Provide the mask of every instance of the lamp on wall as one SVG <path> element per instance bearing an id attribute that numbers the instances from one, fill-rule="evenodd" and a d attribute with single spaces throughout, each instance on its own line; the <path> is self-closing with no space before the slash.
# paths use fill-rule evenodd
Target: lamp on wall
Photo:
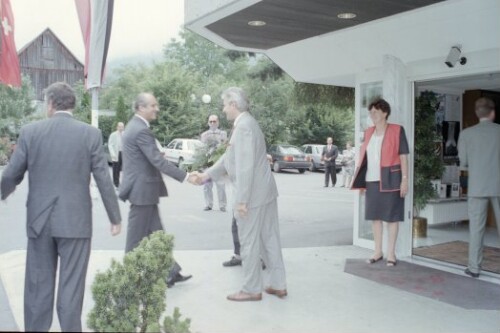
<path id="1" fill-rule="evenodd" d="M 465 65 L 467 61 L 467 57 L 460 57 L 461 55 L 461 47 L 460 45 L 456 45 L 451 48 L 447 57 L 445 61 L 445 63 L 448 67 L 453 68 L 458 61 L 461 65 Z"/>

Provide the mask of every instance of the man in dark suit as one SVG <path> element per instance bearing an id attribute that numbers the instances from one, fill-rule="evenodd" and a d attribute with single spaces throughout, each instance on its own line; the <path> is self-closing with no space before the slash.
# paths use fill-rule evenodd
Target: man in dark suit
<path id="1" fill-rule="evenodd" d="M 335 161 L 338 155 L 338 150 L 337 146 L 333 145 L 333 141 L 332 137 L 327 137 L 327 145 L 323 148 L 322 157 L 325 167 L 325 183 L 324 187 L 328 187 L 329 183 L 330 177 L 332 182 L 332 187 L 335 187 L 336 183 L 336 165 Z"/>
<path id="2" fill-rule="evenodd" d="M 92 205 L 89 187 L 92 174 L 98 187 L 111 224 L 111 235 L 117 235 L 121 229 L 121 218 L 117 199 L 109 173 L 106 156 L 103 149 L 101 132 L 97 129 L 74 119 L 72 114 L 75 104 L 75 94 L 71 87 L 65 83 L 60 82 L 50 85 L 45 92 L 47 104 L 47 119 L 24 126 L 21 130 L 16 150 L 2 176 L 1 185 L 1 199 L 6 199 L 23 179 L 25 172 L 28 171 L 29 181 L 29 190 L 27 204 L 27 228 L 28 242 L 25 277 L 24 304 L 24 331 L 48 331 L 52 325 L 56 274 L 59 259 L 59 282 L 57 302 L 57 311 L 62 331 L 82 331 L 81 318 L 87 268 L 89 260 L 92 230 Z"/>
<path id="3" fill-rule="evenodd" d="M 156 119 L 159 112 L 159 106 L 155 97 L 149 93 L 142 93 L 137 96 L 134 106 L 135 115 L 131 119 L 125 129 L 122 140 L 122 150 L 124 166 L 122 180 L 119 189 L 119 197 L 124 201 L 128 200 L 130 204 L 126 244 L 126 252 L 133 250 L 143 238 L 158 230 L 164 230 L 159 214 L 158 208 L 159 198 L 168 195 L 166 186 L 162 178 L 162 172 L 180 182 L 187 180 L 194 184 L 197 176 L 188 174 L 165 159 L 156 145 L 154 134 L 149 128 L 150 122 Z M 175 262 L 168 276 L 167 284 L 170 288 L 177 282 L 181 282 L 191 278 L 191 274 L 187 276 L 180 275 L 181 267 Z"/>

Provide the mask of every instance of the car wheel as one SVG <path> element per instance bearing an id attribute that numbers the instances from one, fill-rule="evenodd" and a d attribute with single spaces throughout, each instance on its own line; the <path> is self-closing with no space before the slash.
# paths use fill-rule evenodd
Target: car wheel
<path id="1" fill-rule="evenodd" d="M 302 174 L 307 170 L 305 169 L 298 169 L 299 173 Z"/>
<path id="2" fill-rule="evenodd" d="M 317 170 L 317 167 L 314 161 L 312 161 L 310 166 L 309 169 L 312 173 L 313 172 Z"/>
<path id="3" fill-rule="evenodd" d="M 276 160 L 273 165 L 273 171 L 278 173 L 279 171 L 280 173 L 281 169 L 278 162 Z"/>

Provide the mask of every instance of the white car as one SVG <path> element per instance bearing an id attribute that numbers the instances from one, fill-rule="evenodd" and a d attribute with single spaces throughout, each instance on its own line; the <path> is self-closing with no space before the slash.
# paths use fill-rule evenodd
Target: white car
<path id="1" fill-rule="evenodd" d="M 199 140 L 193 139 L 187 139 L 179 138 L 171 141 L 163 150 L 165 158 L 180 167 L 194 163 L 194 157 L 197 148 L 203 147 L 203 143 Z"/>

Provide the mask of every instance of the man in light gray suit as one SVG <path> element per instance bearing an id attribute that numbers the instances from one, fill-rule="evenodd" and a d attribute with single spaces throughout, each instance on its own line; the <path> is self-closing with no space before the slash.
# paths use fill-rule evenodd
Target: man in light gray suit
<path id="1" fill-rule="evenodd" d="M 257 122 L 249 112 L 249 102 L 246 94 L 241 88 L 233 87 L 223 92 L 222 97 L 224 104 L 223 110 L 228 120 L 234 121 L 228 147 L 225 153 L 214 165 L 199 176 L 200 183 L 211 180 L 218 181 L 227 175 L 232 184 L 234 197 L 233 212 L 236 219 L 241 243 L 241 256 L 243 264 L 244 282 L 241 291 L 226 297 L 232 301 L 260 301 L 262 297 L 263 283 L 261 257 L 266 265 L 270 284 L 266 286 L 265 291 L 281 298 L 287 296 L 285 270 L 282 255 L 280 240 L 277 200 L 278 194 L 276 184 L 267 159 L 265 138 Z"/>
<path id="2" fill-rule="evenodd" d="M 92 174 L 98 187 L 111 224 L 111 235 L 117 235 L 121 228 L 121 218 L 117 199 L 109 173 L 106 156 L 103 149 L 101 132 L 97 129 L 74 119 L 72 114 L 75 104 L 75 93 L 69 85 L 59 82 L 48 87 L 45 93 L 48 119 L 24 126 L 21 130 L 17 146 L 8 166 L 3 173 L 1 183 L 1 199 L 6 199 L 23 179 L 25 172 L 28 171 L 29 189 L 27 204 L 27 230 L 28 242 L 25 279 L 24 302 L 25 331 L 48 331 L 52 324 L 56 274 L 59 259 L 59 286 L 57 292 L 57 311 L 62 331 L 82 331 L 81 316 L 87 268 L 90 254 L 92 230 L 92 206 L 89 188 Z"/>
<path id="3" fill-rule="evenodd" d="M 125 251 L 128 252 L 137 247 L 143 238 L 158 230 L 164 230 L 158 211 L 159 198 L 168 195 L 166 186 L 162 178 L 161 172 L 181 182 L 187 180 L 194 184 L 196 175 L 190 175 L 165 159 L 156 145 L 154 134 L 149 128 L 150 122 L 156 119 L 159 112 L 159 106 L 155 97 L 149 93 L 142 93 L 137 96 L 134 106 L 135 114 L 128 123 L 123 134 L 122 143 L 122 150 L 124 166 L 122 180 L 119 189 L 119 197 L 124 201 L 128 200 L 130 204 L 127 232 L 126 247 Z M 177 282 L 182 282 L 192 277 L 190 275 L 184 276 L 180 274 L 181 268 L 175 261 L 167 279 L 167 284 L 170 288 Z"/>
<path id="4" fill-rule="evenodd" d="M 465 129 L 459 137 L 458 150 L 461 170 L 468 170 L 468 206 L 470 237 L 469 246 L 469 263 L 464 273 L 472 277 L 479 277 L 483 255 L 483 241 L 487 216 L 488 201 L 492 205 L 496 220 L 497 230 L 500 234 L 500 125 L 493 122 L 495 118 L 495 106 L 493 101 L 487 98 L 479 98 L 475 104 L 475 112 L 479 119 L 479 124 Z"/>

